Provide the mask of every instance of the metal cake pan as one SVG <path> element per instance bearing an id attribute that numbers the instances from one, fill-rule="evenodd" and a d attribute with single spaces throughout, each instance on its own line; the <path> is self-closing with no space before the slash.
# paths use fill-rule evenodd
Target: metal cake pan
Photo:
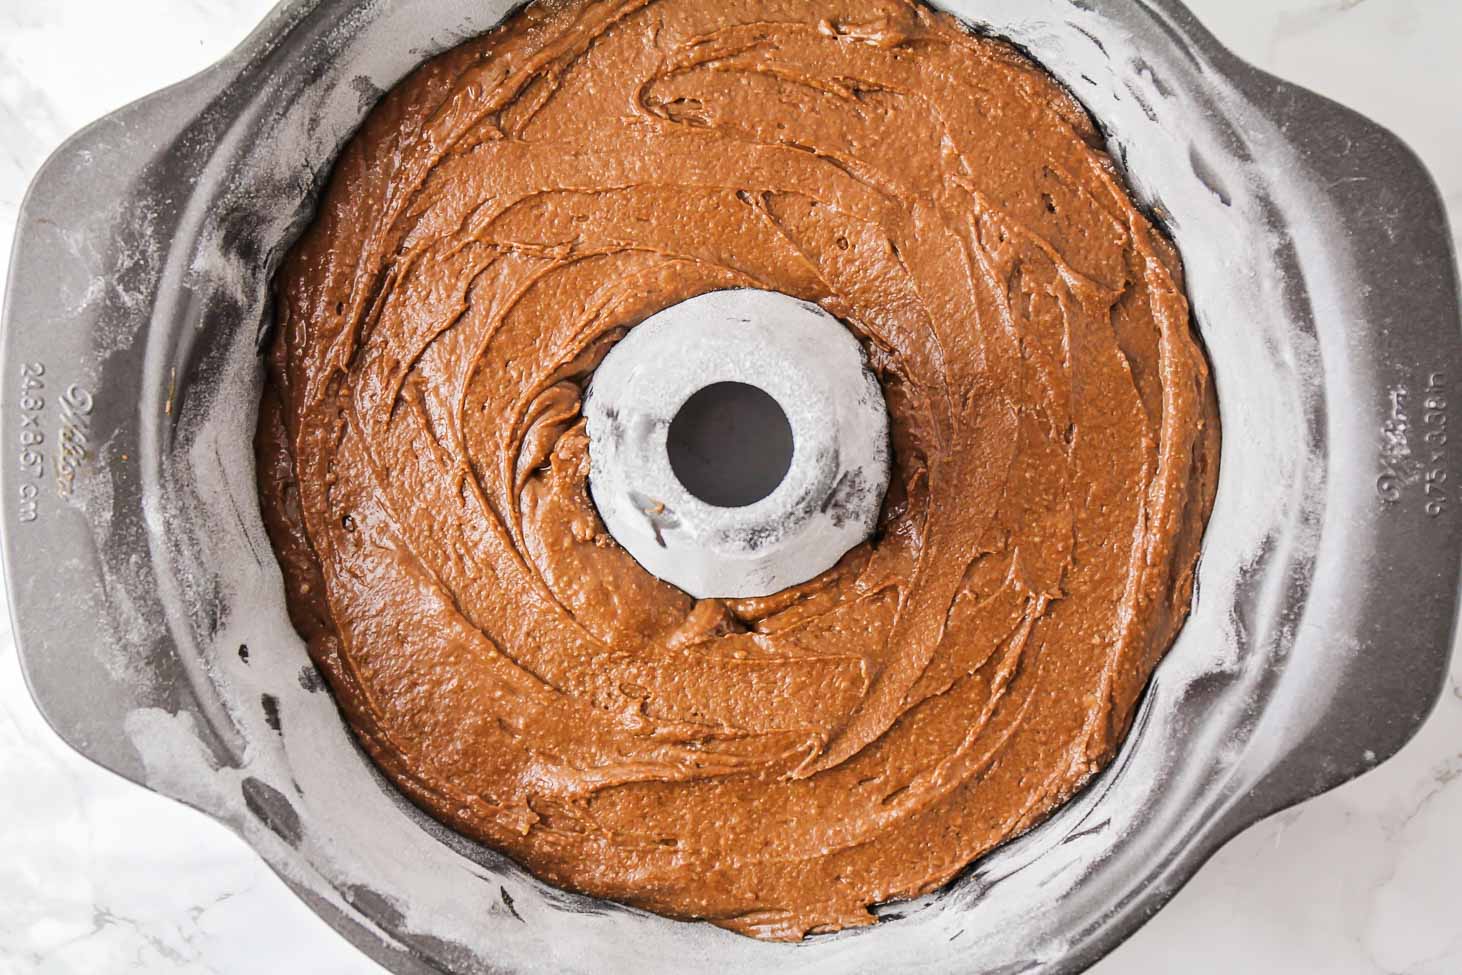
<path id="1" fill-rule="evenodd" d="M 1458 438 L 1462 343 L 1455 264 L 1441 199 L 1422 166 L 1393 135 L 1338 105 L 1251 68 L 1223 49 L 1176 0 L 946 0 L 941 6 L 1024 47 L 1078 95 L 1101 124 L 1140 201 L 1171 231 L 1184 256 L 1196 321 L 1213 358 L 1225 437 L 1217 504 L 1205 541 L 1195 613 L 1147 691 L 1132 734 L 1112 767 L 1044 824 L 980 860 L 940 893 L 879 909 L 885 924 L 792 945 L 768 944 L 553 890 L 500 856 L 437 826 L 391 788 L 355 746 L 285 616 L 281 579 L 258 515 L 251 452 L 270 279 L 340 146 L 380 94 L 424 58 L 496 24 L 511 8 L 504 0 L 286 0 L 236 51 L 210 70 L 98 121 L 60 148 L 39 174 L 22 209 L 4 311 L 1 483 L 6 577 L 23 666 L 36 702 L 60 737 L 101 765 L 229 824 L 340 933 L 395 972 L 842 971 L 1079 972 L 1154 914 L 1222 843 L 1259 818 L 1353 778 L 1394 753 L 1421 725 L 1443 688 L 1457 612 L 1462 542 L 1462 442 Z"/>

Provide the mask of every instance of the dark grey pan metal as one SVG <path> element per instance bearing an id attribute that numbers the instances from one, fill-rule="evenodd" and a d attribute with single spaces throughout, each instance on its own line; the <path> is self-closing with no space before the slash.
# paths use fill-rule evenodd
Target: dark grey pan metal
<path id="1" fill-rule="evenodd" d="M 941 6 L 1026 48 L 1077 94 L 1103 126 L 1138 198 L 1168 226 L 1184 255 L 1197 324 L 1213 358 L 1225 435 L 1217 506 L 1205 541 L 1195 613 L 1147 691 L 1133 732 L 1114 765 L 1042 826 L 984 858 L 938 894 L 879 909 L 886 924 L 791 945 L 767 944 L 558 891 L 427 819 L 386 784 L 351 739 L 285 617 L 279 572 L 258 517 L 251 448 L 271 273 L 304 221 L 336 151 L 379 95 L 424 58 L 495 25 L 511 7 L 500 0 L 287 0 L 232 55 L 200 75 L 104 118 L 72 139 L 43 167 L 22 209 L 4 312 L 0 474 L 6 575 L 24 669 L 37 703 L 59 736 L 100 765 L 228 823 L 340 932 L 395 972 L 838 971 L 1079 972 L 1153 915 L 1223 842 L 1260 818 L 1354 777 L 1395 753 L 1424 721 L 1443 687 L 1457 613 L 1462 544 L 1462 340 L 1455 264 L 1443 207 L 1428 174 L 1396 137 L 1340 106 L 1246 66 L 1222 48 L 1176 0 L 948 0 Z"/>

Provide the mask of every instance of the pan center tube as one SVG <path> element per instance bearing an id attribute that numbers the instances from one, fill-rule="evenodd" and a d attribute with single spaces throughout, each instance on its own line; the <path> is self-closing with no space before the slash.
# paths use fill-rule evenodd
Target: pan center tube
<path id="1" fill-rule="evenodd" d="M 585 402 L 590 459 L 590 494 L 610 534 L 650 573 L 698 598 L 745 598 L 769 595 L 817 577 L 874 532 L 890 475 L 888 411 L 861 344 L 843 324 L 818 306 L 779 293 L 745 289 L 708 293 L 666 308 L 633 329 L 611 350 L 593 376 Z"/>

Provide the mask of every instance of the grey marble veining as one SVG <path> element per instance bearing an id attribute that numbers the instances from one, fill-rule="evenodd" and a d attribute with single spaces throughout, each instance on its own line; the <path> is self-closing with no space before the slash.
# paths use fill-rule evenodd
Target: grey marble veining
<path id="1" fill-rule="evenodd" d="M 207 818 L 123 782 L 73 754 L 46 729 L 22 686 L 7 622 L 0 624 L 0 944 L 0 973 L 259 972 L 360 973 L 378 970 L 298 902 L 243 843 Z M 1454 975 L 1462 970 L 1462 935 L 1453 890 L 1462 869 L 1462 671 L 1460 660 L 1449 693 L 1416 741 L 1390 762 L 1360 780 L 1254 827 L 1223 849 L 1158 918 L 1093 971 L 1100 975 L 1181 971 L 1195 974 L 1320 972 L 1342 975 Z M 0 15 L 0 268 L 8 263 L 11 230 L 24 188 L 43 159 L 67 134 L 106 112 L 203 67 L 245 35 L 271 5 L 265 0 L 5 0 Z M 1452 209 L 1454 233 L 1462 242 L 1462 129 L 1455 47 L 1462 38 L 1462 4 L 1452 0 L 1188 0 L 1197 14 L 1234 50 L 1261 66 L 1337 99 L 1391 127 L 1416 149 L 1436 175 Z"/>

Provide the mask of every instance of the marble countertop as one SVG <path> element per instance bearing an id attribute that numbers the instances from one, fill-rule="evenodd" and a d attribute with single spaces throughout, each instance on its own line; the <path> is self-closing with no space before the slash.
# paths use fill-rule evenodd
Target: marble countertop
<path id="1" fill-rule="evenodd" d="M 0 831 L 0 973 L 367 973 L 380 971 L 315 916 L 230 832 L 199 814 L 124 782 L 71 753 L 45 726 L 24 689 L 7 618 L 0 622 Z M 1093 970 L 1096 975 L 1167 973 L 1177 964 L 1188 975 L 1325 972 L 1329 975 L 1456 975 L 1462 971 L 1462 927 L 1454 889 L 1462 872 L 1462 659 L 1461 654 L 1440 707 L 1412 744 L 1387 764 L 1356 781 L 1257 825 L 1226 846 L 1155 920 Z M 208 65 L 244 36 L 273 0 L 3 0 L 0 20 L 0 268 L 7 266 L 13 226 L 25 187 L 48 153 L 83 123 Z M 1462 11 L 1459 0 L 1188 0 L 1195 12 L 1228 46 L 1265 69 L 1324 93 L 1391 127 L 1417 150 L 1442 186 L 1453 218 L 1454 237 L 1462 241 L 1462 81 L 1456 66 Z"/>

